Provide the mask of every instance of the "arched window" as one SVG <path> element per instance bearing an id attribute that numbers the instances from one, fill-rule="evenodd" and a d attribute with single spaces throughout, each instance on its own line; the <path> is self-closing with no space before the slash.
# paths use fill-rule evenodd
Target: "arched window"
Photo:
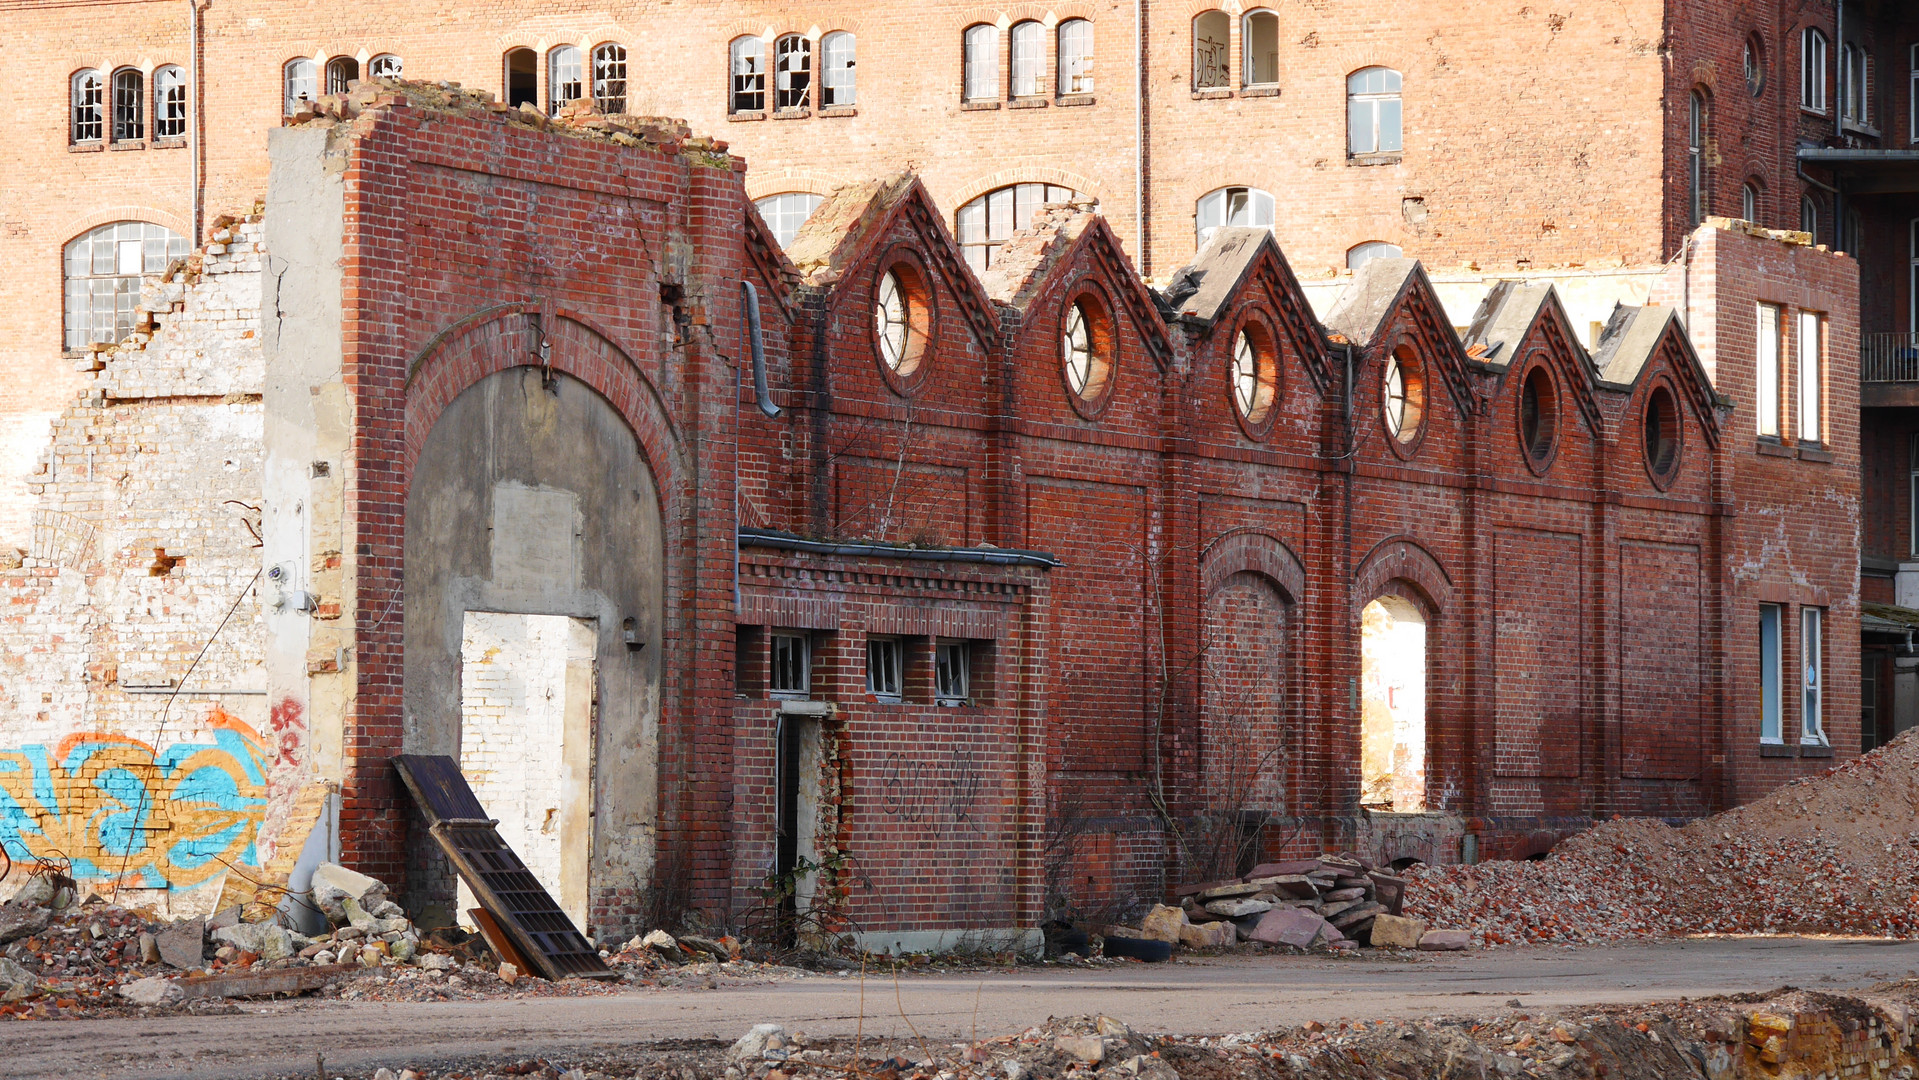
<path id="1" fill-rule="evenodd" d="M 1223 10 L 1207 10 L 1195 16 L 1192 23 L 1193 84 L 1194 90 L 1221 89 L 1230 87 L 1230 18 Z"/>
<path id="2" fill-rule="evenodd" d="M 1402 149 L 1401 75 L 1397 71 L 1382 67 L 1369 67 L 1355 72 L 1348 77 L 1349 155 L 1398 154 Z"/>
<path id="3" fill-rule="evenodd" d="M 1696 225 L 1705 219 L 1707 211 L 1707 201 L 1704 145 L 1708 137 L 1708 111 L 1704 92 L 1694 89 L 1689 96 L 1688 143 L 1688 204 L 1689 224 Z"/>
<path id="4" fill-rule="evenodd" d="M 1643 449 L 1646 466 L 1656 483 L 1663 487 L 1676 475 L 1680 461 L 1681 439 L 1680 417 L 1672 393 L 1663 385 L 1654 388 L 1648 396 L 1643 410 L 1642 423 Z"/>
<path id="5" fill-rule="evenodd" d="M 188 101 L 187 85 L 183 69 L 176 65 L 165 65 L 155 70 L 153 77 L 153 106 L 154 138 L 159 139 L 183 138 L 187 133 Z"/>
<path id="6" fill-rule="evenodd" d="M 604 43 L 594 48 L 592 53 L 593 69 L 593 95 L 596 107 L 602 113 L 617 114 L 626 112 L 627 62 L 627 49 L 616 43 Z"/>
<path id="7" fill-rule="evenodd" d="M 1426 407 L 1426 387 L 1423 362 L 1409 346 L 1399 346 L 1389 355 L 1382 381 L 1382 405 L 1384 421 L 1388 434 L 1403 446 L 1416 443 L 1421 430 Z"/>
<path id="8" fill-rule="evenodd" d="M 1827 63 L 1828 39 L 1817 27 L 1806 27 L 1802 33 L 1801 48 L 1801 104 L 1804 108 L 1821 113 L 1825 112 L 1827 100 Z"/>
<path id="9" fill-rule="evenodd" d="M 809 103 L 812 66 L 811 41 L 795 33 L 779 37 L 775 42 L 776 110 L 789 110 L 806 108 Z"/>
<path id="10" fill-rule="evenodd" d="M 1247 187 L 1225 187 L 1211 192 L 1197 200 L 1195 217 L 1197 246 L 1203 248 L 1215 230 L 1221 227 L 1272 227 L 1274 220 L 1274 201 L 1272 195 L 1261 190 Z"/>
<path id="11" fill-rule="evenodd" d="M 296 58 L 286 62 L 283 67 L 283 110 L 286 115 L 292 115 L 318 96 L 317 69 L 315 62 L 308 58 Z"/>
<path id="12" fill-rule="evenodd" d="M 536 52 L 529 48 L 516 48 L 508 52 L 504 59 L 504 73 L 505 101 L 511 107 L 538 104 L 538 58 Z"/>
<path id="13" fill-rule="evenodd" d="M 557 115 L 564 106 L 581 98 L 583 93 L 582 78 L 582 58 L 580 48 L 570 45 L 563 45 L 551 49 L 548 54 L 548 110 L 551 115 Z"/>
<path id="14" fill-rule="evenodd" d="M 1086 19 L 1069 19 L 1059 24 L 1057 32 L 1058 44 L 1056 93 L 1061 96 L 1093 94 L 1094 90 L 1094 60 L 1093 23 Z"/>
<path id="15" fill-rule="evenodd" d="M 1235 341 L 1231 372 L 1233 402 L 1240 416 L 1250 425 L 1261 425 L 1271 413 L 1277 387 L 1277 362 L 1271 336 L 1262 324 L 1255 320 L 1246 322 Z"/>
<path id="16" fill-rule="evenodd" d="M 188 240 L 162 226 L 148 222 L 124 221 L 99 226 L 67 243 L 63 253 L 65 289 L 64 346 L 67 351 L 80 352 L 95 344 L 121 341 L 133 331 L 135 306 L 139 299 L 142 275 L 163 272 L 170 260 L 188 255 Z"/>
<path id="17" fill-rule="evenodd" d="M 1014 25 L 1010 32 L 1009 96 L 1016 99 L 1039 96 L 1042 92 L 1041 80 L 1044 63 L 1044 29 L 1038 21 L 1027 20 Z"/>
<path id="18" fill-rule="evenodd" d="M 1241 84 L 1246 87 L 1276 87 L 1279 82 L 1279 19 L 1275 12 L 1262 9 L 1247 13 L 1242 19 L 1242 63 Z"/>
<path id="19" fill-rule="evenodd" d="M 1104 397 L 1112 378 L 1114 337 L 1110 316 L 1095 295 L 1088 293 L 1073 300 L 1062 313 L 1060 333 L 1062 373 L 1068 389 L 1080 405 L 1098 408 Z"/>
<path id="20" fill-rule="evenodd" d="M 145 76 L 136 68 L 127 67 L 116 70 L 112 77 L 113 142 L 138 141 L 145 138 Z"/>
<path id="21" fill-rule="evenodd" d="M 852 32 L 836 31 L 825 35 L 821 42 L 821 108 L 850 107 L 856 105 L 856 38 Z"/>
<path id="22" fill-rule="evenodd" d="M 1077 200 L 1080 196 L 1074 189 L 1043 183 L 1021 183 L 996 189 L 961 205 L 955 216 L 955 231 L 967 260 L 976 272 L 984 272 L 992 263 L 998 248 L 1016 231 L 1030 225 L 1034 215 L 1043 205 Z"/>
<path id="23" fill-rule="evenodd" d="M 755 201 L 755 205 L 764 220 L 773 231 L 779 244 L 784 248 L 790 244 L 800 227 L 810 215 L 823 201 L 823 195 L 800 192 L 789 192 L 767 196 Z"/>
<path id="24" fill-rule="evenodd" d="M 1765 52 L 1763 40 L 1759 34 L 1753 33 L 1746 39 L 1743 55 L 1743 72 L 1747 88 L 1751 96 L 1758 97 L 1763 93 L 1766 82 Z"/>
<path id="25" fill-rule="evenodd" d="M 1800 207 L 1800 219 L 1799 230 L 1808 234 L 1813 244 L 1818 244 L 1819 228 L 1819 214 L 1817 205 L 1810 193 L 1802 196 Z"/>
<path id="26" fill-rule="evenodd" d="M 71 80 L 71 141 L 76 144 L 98 142 L 104 138 L 104 93 L 105 81 L 99 71 L 88 70 L 76 73 Z"/>
<path id="27" fill-rule="evenodd" d="M 731 89 L 729 111 L 733 113 L 761 112 L 765 110 L 766 73 L 764 40 L 756 36 L 742 36 L 730 42 Z"/>
<path id="28" fill-rule="evenodd" d="M 966 29 L 963 38 L 963 101 L 990 101 L 998 99 L 997 81 L 999 65 L 998 54 L 999 29 L 991 24 L 977 24 Z"/>
<path id="29" fill-rule="evenodd" d="M 1741 209 L 1741 215 L 1744 220 L 1754 223 L 1759 223 L 1761 187 L 1758 180 L 1749 180 L 1742 186 Z"/>
<path id="30" fill-rule="evenodd" d="M 341 94 L 349 91 L 352 83 L 359 79 L 359 64 L 355 58 L 346 56 L 332 58 L 326 65 L 326 94 Z"/>
<path id="31" fill-rule="evenodd" d="M 1384 258 L 1403 258 L 1403 250 L 1398 246 L 1384 241 L 1370 241 L 1356 245 L 1347 251 L 1346 262 L 1349 270 L 1355 270 L 1369 261 Z"/>
<path id="32" fill-rule="evenodd" d="M 1839 73 L 1841 115 L 1846 120 L 1855 124 L 1870 125 L 1872 120 L 1870 107 L 1869 66 L 1865 49 L 1852 42 L 1844 42 L 1841 47 Z"/>
<path id="33" fill-rule="evenodd" d="M 404 68 L 402 58 L 394 54 L 385 53 L 374 56 L 368 63 L 367 72 L 369 78 L 385 78 L 398 79 L 403 77 Z"/>

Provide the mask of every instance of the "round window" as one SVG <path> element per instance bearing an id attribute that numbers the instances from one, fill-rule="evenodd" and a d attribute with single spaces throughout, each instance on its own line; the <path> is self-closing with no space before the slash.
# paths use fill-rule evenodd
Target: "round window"
<path id="1" fill-rule="evenodd" d="M 1744 48 L 1743 61 L 1744 75 L 1747 87 L 1751 96 L 1758 97 L 1763 93 L 1765 86 L 1765 65 L 1763 41 L 1758 34 L 1752 34 L 1747 40 Z"/>
<path id="2" fill-rule="evenodd" d="M 1426 399 L 1423 364 L 1409 347 L 1400 346 L 1389 356 L 1382 384 L 1384 419 L 1388 433 L 1402 445 L 1409 445 L 1417 440 L 1423 418 Z"/>
<path id="3" fill-rule="evenodd" d="M 1644 452 L 1647 467 L 1655 482 L 1662 486 L 1670 482 L 1676 474 L 1680 463 L 1681 441 L 1681 428 L 1677 405 L 1670 391 L 1665 386 L 1657 386 L 1648 394 L 1643 421 Z"/>
<path id="4" fill-rule="evenodd" d="M 1542 469 L 1551 459 L 1556 443 L 1557 401 L 1553 381 L 1544 366 L 1535 366 L 1528 373 L 1523 384 L 1520 399 L 1519 432 L 1522 449 L 1534 469 Z"/>
<path id="5" fill-rule="evenodd" d="M 1248 424 L 1261 424 L 1271 413 L 1276 389 L 1276 365 L 1264 329 L 1256 323 L 1250 323 L 1240 331 L 1235 340 L 1231 376 L 1234 403 L 1239 414 Z"/>
<path id="6" fill-rule="evenodd" d="M 1065 309 L 1061 329 L 1061 355 L 1063 376 L 1068 388 L 1075 397 L 1087 405 L 1095 405 L 1104 396 L 1111 370 L 1111 333 L 1106 323 L 1103 310 L 1091 296 L 1080 296 Z"/>
<path id="7" fill-rule="evenodd" d="M 910 375 L 918 368 L 926 347 L 930 319 L 926 294 L 919 277 L 910 267 L 903 264 L 886 271 L 879 280 L 873 310 L 875 338 L 880 359 L 888 371 L 900 376 Z"/>

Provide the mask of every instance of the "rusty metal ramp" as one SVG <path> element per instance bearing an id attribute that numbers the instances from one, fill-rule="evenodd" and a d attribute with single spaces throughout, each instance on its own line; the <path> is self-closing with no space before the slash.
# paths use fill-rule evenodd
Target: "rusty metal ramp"
<path id="1" fill-rule="evenodd" d="M 616 978 L 590 943 L 498 833 L 497 821 L 488 817 L 454 759 L 444 755 L 398 755 L 391 760 L 427 821 L 432 835 L 481 904 L 517 948 L 540 970 L 533 973 L 555 981 L 567 977 Z"/>

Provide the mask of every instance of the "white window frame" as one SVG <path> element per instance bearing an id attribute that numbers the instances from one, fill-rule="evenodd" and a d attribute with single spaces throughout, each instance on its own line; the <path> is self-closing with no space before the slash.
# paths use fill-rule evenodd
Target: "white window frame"
<path id="1" fill-rule="evenodd" d="M 1702 91 L 1696 88 L 1689 93 L 1688 134 L 1688 188 L 1689 224 L 1696 227 L 1706 217 L 1706 181 L 1703 151 L 1707 136 L 1709 106 Z"/>
<path id="2" fill-rule="evenodd" d="M 1384 241 L 1367 241 L 1353 246 L 1346 253 L 1347 270 L 1356 270 L 1368 262 L 1381 258 L 1404 258 L 1403 250 L 1400 246 Z"/>
<path id="3" fill-rule="evenodd" d="M 774 96 L 773 107 L 776 112 L 793 112 L 809 108 L 812 103 L 812 42 L 802 34 L 783 34 L 774 40 Z"/>
<path id="4" fill-rule="evenodd" d="M 1813 244 L 1818 244 L 1819 216 L 1818 205 L 1810 193 L 1802 195 L 1800 206 L 1800 231 L 1807 233 Z"/>
<path id="5" fill-rule="evenodd" d="M 991 265 L 999 248 L 1015 232 L 1030 227 L 1036 210 L 1047 204 L 1079 201 L 1083 196 L 1073 189 L 1037 182 L 1023 182 L 1004 186 L 982 194 L 964 204 L 955 211 L 954 232 L 963 254 L 976 273 L 984 273 Z"/>
<path id="6" fill-rule="evenodd" d="M 1909 50 L 1909 142 L 1919 144 L 1919 44 L 1913 44 Z"/>
<path id="7" fill-rule="evenodd" d="M 963 33 L 963 75 L 962 100 L 969 102 L 998 101 L 1000 97 L 998 73 L 999 55 L 999 28 L 990 22 L 969 26 Z"/>
<path id="8" fill-rule="evenodd" d="M 1802 745 L 1828 745 L 1828 739 L 1823 727 L 1823 684 L 1824 680 L 1823 629 L 1823 609 L 1807 606 L 1801 608 L 1801 649 L 1804 671 L 1804 690 L 1801 739 Z"/>
<path id="9" fill-rule="evenodd" d="M 1348 154 L 1351 158 L 1402 153 L 1404 144 L 1403 77 L 1397 70 L 1382 66 L 1371 66 L 1352 72 L 1347 79 Z"/>
<path id="10" fill-rule="evenodd" d="M 352 84 L 360 79 L 360 64 L 356 57 L 348 56 L 334 56 L 328 60 L 324 68 L 325 90 L 328 95 L 348 93 Z"/>
<path id="11" fill-rule="evenodd" d="M 185 257 L 190 251 L 187 239 L 156 223 L 134 220 L 105 223 L 69 239 L 62 247 L 63 347 L 67 353 L 82 353 L 92 344 L 122 341 L 133 332 L 135 311 L 145 275 L 161 273 L 172 260 Z"/>
<path id="12" fill-rule="evenodd" d="M 549 50 L 546 57 L 548 89 L 548 113 L 556 116 L 568 104 L 581 99 L 585 91 L 585 57 L 578 45 L 560 44 Z"/>
<path id="13" fill-rule="evenodd" d="M 1800 62 L 1801 70 L 1801 106 L 1803 110 L 1823 115 L 1827 110 L 1828 79 L 1826 74 L 1829 40 L 1819 28 L 1810 26 L 1803 29 L 1801 36 Z"/>
<path id="14" fill-rule="evenodd" d="M 1919 432 L 1915 432 L 1910 438 L 1909 449 L 1909 549 L 1919 558 Z"/>
<path id="15" fill-rule="evenodd" d="M 186 137 L 190 105 L 185 73 L 181 67 L 169 64 L 161 66 L 154 71 L 152 79 L 152 128 L 154 140 L 182 138 Z"/>
<path id="16" fill-rule="evenodd" d="M 1230 89 L 1232 82 L 1232 55 L 1231 51 L 1232 17 L 1221 9 L 1209 9 L 1195 14 L 1191 21 L 1192 55 L 1192 84 L 1195 91 Z M 1215 30 L 1223 30 L 1224 38 L 1202 37 L 1201 20 L 1213 23 Z"/>
<path id="17" fill-rule="evenodd" d="M 1196 248 L 1204 248 L 1214 231 L 1222 227 L 1273 227 L 1276 202 L 1271 193 L 1253 187 L 1233 185 L 1216 189 L 1202 196 L 1195 204 L 1195 224 Z"/>
<path id="18" fill-rule="evenodd" d="M 968 641 L 940 641 L 935 643 L 935 701 L 940 706 L 964 706 L 971 702 L 971 685 L 970 676 L 971 650 Z"/>
<path id="19" fill-rule="evenodd" d="M 866 682 L 868 692 L 881 702 L 896 703 L 903 701 L 905 646 L 904 638 L 871 636 L 867 639 Z"/>
<path id="20" fill-rule="evenodd" d="M 755 204 L 763 219 L 772 230 L 782 248 L 788 247 L 807 218 L 825 199 L 819 194 L 804 192 L 783 192 L 768 195 L 756 200 Z"/>
<path id="21" fill-rule="evenodd" d="M 765 40 L 759 36 L 748 35 L 734 38 L 729 44 L 729 78 L 728 113 L 733 114 L 765 113 L 767 107 L 766 62 L 767 49 Z M 757 105 L 750 105 L 745 103 L 747 98 L 757 98 Z"/>
<path id="22" fill-rule="evenodd" d="M 1760 202 L 1760 191 L 1756 182 L 1749 180 L 1742 185 L 1741 200 L 1742 219 L 1755 224 L 1759 224 Z"/>
<path id="23" fill-rule="evenodd" d="M 1056 31 L 1056 94 L 1063 97 L 1094 94 L 1094 67 L 1095 59 L 1093 22 L 1085 17 L 1062 20 Z"/>
<path id="24" fill-rule="evenodd" d="M 1014 24 L 1009 31 L 1008 97 L 1013 100 L 1042 97 L 1046 93 L 1042 81 L 1045 68 L 1045 29 L 1038 20 L 1029 19 Z"/>
<path id="25" fill-rule="evenodd" d="M 404 77 L 404 61 L 398 54 L 382 53 L 370 58 L 365 70 L 367 78 L 387 78 L 398 79 Z"/>
<path id="26" fill-rule="evenodd" d="M 1823 444 L 1823 339 L 1825 335 L 1824 315 L 1816 312 L 1800 311 L 1797 320 L 1795 350 L 1797 367 L 1798 423 L 1795 435 L 1799 442 Z"/>
<path id="27" fill-rule="evenodd" d="M 109 126 L 108 80 L 106 74 L 97 68 L 75 72 L 70 81 L 69 142 L 75 145 L 88 145 L 104 143 Z"/>
<path id="28" fill-rule="evenodd" d="M 1784 308 L 1774 304 L 1760 303 L 1756 305 L 1754 406 L 1757 436 L 1776 439 L 1780 436 L 1780 379 L 1781 339 L 1784 321 Z"/>
<path id="29" fill-rule="evenodd" d="M 1280 85 L 1278 35 L 1279 15 L 1270 8 L 1257 8 L 1246 12 L 1240 17 L 1241 39 L 1241 88 L 1256 88 L 1265 89 L 1276 88 Z M 1275 47 L 1272 54 L 1272 70 L 1269 78 L 1260 77 L 1254 53 L 1255 44 L 1254 23 L 1255 19 L 1271 21 Z"/>
<path id="30" fill-rule="evenodd" d="M 847 108 L 857 105 L 857 42 L 854 33 L 846 31 L 832 31 L 823 36 L 820 43 L 819 104 L 821 108 Z"/>
<path id="31" fill-rule="evenodd" d="M 628 81 L 628 50 L 618 42 L 602 42 L 594 47 L 591 53 L 592 67 L 592 91 L 595 105 L 602 113 L 617 114 L 626 113 Z"/>
<path id="32" fill-rule="evenodd" d="M 319 67 L 313 58 L 297 57 L 283 63 L 283 114 L 290 116 L 299 111 L 304 103 L 309 103 L 317 99 L 319 86 Z"/>
<path id="33" fill-rule="evenodd" d="M 1784 608 L 1778 604 L 1760 604 L 1759 658 L 1760 662 L 1760 742 L 1766 744 L 1784 744 L 1782 703 L 1783 661 L 1782 641 Z"/>
<path id="34" fill-rule="evenodd" d="M 767 684 L 769 697 L 784 699 L 805 699 L 810 696 L 811 656 L 811 637 L 804 632 L 776 631 L 769 635 L 769 667 Z M 779 686 L 786 655 L 798 659 L 797 686 Z"/>

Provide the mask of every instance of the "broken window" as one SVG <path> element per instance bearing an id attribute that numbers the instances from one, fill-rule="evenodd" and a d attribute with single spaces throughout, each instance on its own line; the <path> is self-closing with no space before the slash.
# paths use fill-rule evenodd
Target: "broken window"
<path id="1" fill-rule="evenodd" d="M 1348 78 L 1349 154 L 1355 156 L 1374 154 L 1400 153 L 1402 149 L 1401 74 L 1391 69 L 1382 67 L 1369 67 L 1353 73 Z"/>
<path id="2" fill-rule="evenodd" d="M 157 68 L 153 77 L 153 134 L 156 139 L 182 138 L 186 135 L 188 106 L 187 87 L 183 70 L 174 64 Z"/>
<path id="3" fill-rule="evenodd" d="M 1369 261 L 1382 258 L 1403 258 L 1403 251 L 1399 246 L 1381 241 L 1371 241 L 1356 245 L 1347 252 L 1347 266 L 1349 270 L 1355 270 Z"/>
<path id="4" fill-rule="evenodd" d="M 1246 87 L 1276 87 L 1279 82 L 1279 18 L 1275 12 L 1263 9 L 1247 13 L 1242 20 L 1242 35 L 1243 49 L 1241 83 Z"/>
<path id="5" fill-rule="evenodd" d="M 1244 187 L 1225 187 L 1209 193 L 1197 201 L 1195 218 L 1197 245 L 1202 248 L 1219 227 L 1271 227 L 1274 222 L 1274 201 L 1272 195 L 1261 190 Z"/>
<path id="6" fill-rule="evenodd" d="M 1803 443 L 1823 443 L 1822 405 L 1823 387 L 1823 318 L 1815 312 L 1801 312 L 1798 321 L 1798 367 L 1799 423 L 1796 437 Z"/>
<path id="7" fill-rule="evenodd" d="M 909 376 L 917 370 L 930 336 L 931 308 L 926 280 L 912 263 L 901 260 L 880 276 L 875 296 L 873 314 L 876 349 L 885 368 L 898 376 Z"/>
<path id="8" fill-rule="evenodd" d="M 963 34 L 963 101 L 990 101 L 998 99 L 997 83 L 998 67 L 998 28 L 990 24 L 980 24 L 969 27 Z"/>
<path id="9" fill-rule="evenodd" d="M 1801 65 L 1802 86 L 1801 93 L 1801 108 L 1820 113 L 1826 112 L 1827 88 L 1826 74 L 1828 41 L 1825 35 L 1816 27 L 1806 27 L 1802 34 Z"/>
<path id="10" fill-rule="evenodd" d="M 1756 340 L 1754 409 L 1757 436 L 1777 439 L 1780 433 L 1779 417 L 1780 363 L 1782 353 L 1780 343 L 1783 326 L 1782 309 L 1778 306 L 1761 303 L 1756 308 Z"/>
<path id="11" fill-rule="evenodd" d="M 550 115 L 557 115 L 568 104 L 581 98 L 583 94 L 582 52 L 574 45 L 561 45 L 549 51 L 548 58 L 548 107 Z"/>
<path id="12" fill-rule="evenodd" d="M 326 94 L 342 94 L 348 92 L 359 77 L 359 64 L 355 58 L 343 56 L 330 60 L 326 66 Z"/>
<path id="13" fill-rule="evenodd" d="M 854 34 L 842 30 L 826 34 L 821 43 L 821 98 L 821 108 L 850 107 L 856 104 L 856 42 Z"/>
<path id="14" fill-rule="evenodd" d="M 733 39 L 729 47 L 731 71 L 731 90 L 729 111 L 733 113 L 761 112 L 765 110 L 765 45 L 763 39 L 752 35 Z"/>
<path id="15" fill-rule="evenodd" d="M 867 640 L 867 691 L 882 701 L 899 702 L 902 696 L 903 640 L 896 638 L 874 638 Z"/>
<path id="16" fill-rule="evenodd" d="M 1224 11 L 1208 10 L 1194 17 L 1192 26 L 1193 42 L 1193 85 L 1195 90 L 1226 88 L 1230 86 L 1230 18 Z"/>
<path id="17" fill-rule="evenodd" d="M 593 49 L 593 94 L 596 107 L 601 113 L 616 114 L 626 112 L 627 76 L 627 49 L 616 43 L 604 43 Z"/>
<path id="18" fill-rule="evenodd" d="M 538 76 L 538 59 L 534 50 L 527 48 L 516 48 L 507 53 L 505 59 L 505 101 L 511 108 L 529 104 L 537 108 L 538 96 L 537 80 Z"/>
<path id="19" fill-rule="evenodd" d="M 1062 96 L 1092 94 L 1094 90 L 1094 74 L 1093 23 L 1086 19 L 1070 19 L 1058 24 L 1057 93 Z"/>
<path id="20" fill-rule="evenodd" d="M 297 58 L 287 61 L 283 67 L 283 112 L 290 116 L 317 97 L 317 67 L 313 60 L 306 58 Z"/>
<path id="21" fill-rule="evenodd" d="M 935 693 L 937 705 L 958 706 L 968 704 L 970 695 L 970 651 L 967 643 L 962 641 L 955 642 L 941 641 L 936 644 L 935 670 L 936 680 Z"/>
<path id="22" fill-rule="evenodd" d="M 120 68 L 112 75 L 113 142 L 137 141 L 145 139 L 144 76 L 137 68 Z"/>
<path id="23" fill-rule="evenodd" d="M 100 142 L 104 136 L 103 108 L 104 81 L 99 71 L 83 71 L 73 75 L 71 83 L 71 142 L 76 143 Z"/>
<path id="24" fill-rule="evenodd" d="M 161 273 L 172 259 L 186 257 L 189 249 L 187 239 L 155 223 L 124 221 L 99 226 L 67 243 L 63 253 L 65 286 L 64 345 L 69 352 L 85 351 L 90 344 L 118 342 L 132 332 L 142 275 Z"/>
<path id="25" fill-rule="evenodd" d="M 1760 610 L 1759 642 L 1761 711 L 1760 741 L 1764 743 L 1782 743 L 1781 677 L 1782 673 L 1781 633 L 1782 607 L 1776 604 L 1760 604 Z"/>
<path id="26" fill-rule="evenodd" d="M 1042 93 L 1041 80 L 1044 61 L 1044 32 L 1040 22 L 1029 20 L 1014 25 L 1010 32 L 1010 68 L 1009 93 L 1012 98 L 1036 97 Z"/>
<path id="27" fill-rule="evenodd" d="M 369 61 L 367 71 L 368 77 L 398 79 L 403 77 L 403 58 L 393 54 L 378 54 Z"/>
<path id="28" fill-rule="evenodd" d="M 1044 205 L 1077 201 L 1081 195 L 1069 188 L 1043 183 L 1022 183 L 999 188 L 978 197 L 961 206 L 955 216 L 955 232 L 969 263 L 977 273 L 982 273 L 990 266 L 999 247 L 1016 231 L 1030 225 L 1036 212 Z"/>
<path id="29" fill-rule="evenodd" d="M 1805 606 L 1802 610 L 1802 641 L 1805 675 L 1801 742 L 1809 744 L 1825 744 L 1827 739 L 1823 729 L 1823 609 Z"/>
<path id="30" fill-rule="evenodd" d="M 806 634 L 788 632 L 771 634 L 771 659 L 768 688 L 771 696 L 789 698 L 805 698 L 810 692 L 810 640 Z"/>
<path id="31" fill-rule="evenodd" d="M 823 195 L 801 192 L 789 192 L 767 196 L 755 201 L 755 205 L 783 248 L 790 244 L 800 227 L 810 215 L 823 201 Z"/>
<path id="32" fill-rule="evenodd" d="M 776 81 L 776 110 L 793 110 L 807 108 L 811 82 L 811 42 L 803 36 L 792 34 L 777 38 L 775 45 Z"/>
<path id="33" fill-rule="evenodd" d="M 1707 134 L 1707 106 L 1704 93 L 1696 88 L 1689 94 L 1688 157 L 1688 200 L 1689 224 L 1696 225 L 1703 221 L 1707 211 L 1707 195 L 1705 183 L 1705 164 L 1704 153 Z"/>

